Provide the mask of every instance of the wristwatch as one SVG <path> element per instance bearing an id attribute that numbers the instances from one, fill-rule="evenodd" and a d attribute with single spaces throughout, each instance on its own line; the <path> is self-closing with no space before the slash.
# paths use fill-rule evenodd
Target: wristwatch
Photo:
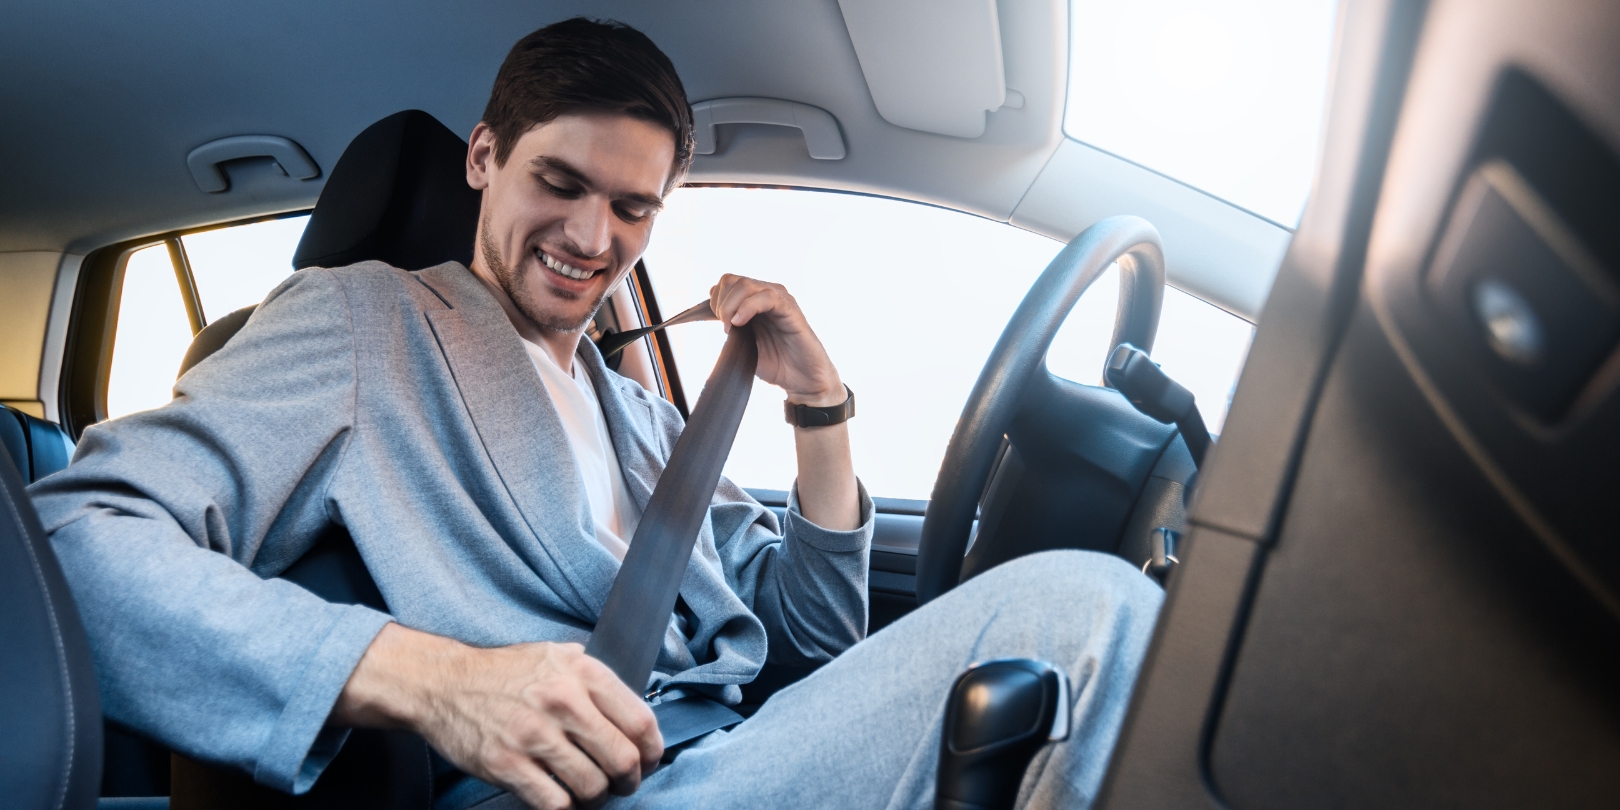
<path id="1" fill-rule="evenodd" d="M 785 417 L 787 422 L 797 427 L 806 428 L 829 426 L 838 424 L 846 421 L 855 415 L 855 398 L 851 389 L 845 385 L 847 396 L 845 401 L 839 405 L 824 407 L 814 407 L 789 401 L 784 402 Z"/>

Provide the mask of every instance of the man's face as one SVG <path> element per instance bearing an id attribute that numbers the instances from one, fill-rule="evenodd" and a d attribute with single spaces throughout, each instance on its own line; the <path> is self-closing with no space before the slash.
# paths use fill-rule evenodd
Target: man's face
<path id="1" fill-rule="evenodd" d="M 468 156 L 468 183 L 484 193 L 473 271 L 504 289 L 514 306 L 539 328 L 564 332 L 583 330 L 602 302 L 644 252 L 673 165 L 674 135 L 654 124 L 614 113 L 567 114 L 531 129 L 518 140 L 504 165 L 496 165 L 493 135 L 482 122 L 475 128 Z"/>

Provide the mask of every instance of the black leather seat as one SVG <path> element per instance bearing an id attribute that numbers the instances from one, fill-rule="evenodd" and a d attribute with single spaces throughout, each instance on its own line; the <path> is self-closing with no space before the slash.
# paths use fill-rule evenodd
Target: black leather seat
<path id="1" fill-rule="evenodd" d="M 409 271 L 452 261 L 470 264 L 481 195 L 466 185 L 464 163 L 468 144 L 427 113 L 409 110 L 386 117 L 361 132 L 345 150 L 321 194 L 292 262 L 295 269 L 379 260 Z M 425 807 L 431 798 L 431 769 L 426 743 L 409 733 L 356 730 L 309 794 L 294 798 L 254 784 L 247 776 L 178 757 L 174 757 L 172 807 L 178 810 L 269 808 Z M 334 525 L 315 547 L 281 576 L 328 600 L 388 609 L 345 530 Z M 254 308 L 247 307 L 215 320 L 197 335 L 182 364 L 181 375 L 220 348 L 246 323 Z"/>
<path id="2" fill-rule="evenodd" d="M 101 776 L 98 794 L 109 797 L 164 797 L 169 793 L 169 764 L 167 750 L 111 723 L 106 723 L 98 738 L 102 747 L 96 758 Z M 58 425 L 6 406 L 0 409 L 0 441 L 21 481 L 30 484 L 65 468 L 70 461 L 75 444 L 69 434 Z M 127 802 L 124 806 L 132 810 L 139 805 Z"/>
<path id="3" fill-rule="evenodd" d="M 38 428 L 42 439 L 41 456 L 30 452 L 33 423 L 19 429 L 16 410 L 0 411 L 0 438 L 5 438 L 0 465 L 0 750 L 0 794 L 6 807 L 79 809 L 96 807 L 101 773 L 101 715 L 88 641 L 65 580 L 25 492 L 19 469 L 56 458 L 48 428 Z"/>

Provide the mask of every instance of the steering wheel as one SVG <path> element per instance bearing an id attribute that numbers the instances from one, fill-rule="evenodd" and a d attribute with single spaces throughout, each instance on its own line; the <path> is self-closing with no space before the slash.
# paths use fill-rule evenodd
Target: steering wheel
<path id="1" fill-rule="evenodd" d="M 946 592 L 959 583 L 975 513 L 1003 440 L 1038 375 L 1047 374 L 1044 362 L 1048 349 L 1076 302 L 1106 268 L 1117 261 L 1121 273 L 1119 303 L 1110 348 L 1126 341 L 1148 352 L 1156 334 L 1163 299 L 1164 263 L 1160 235 L 1148 221 L 1134 216 L 1117 216 L 1099 221 L 1073 239 L 1053 260 L 1024 297 L 995 346 L 973 388 L 948 445 L 925 516 L 918 553 L 916 587 L 919 606 Z"/>

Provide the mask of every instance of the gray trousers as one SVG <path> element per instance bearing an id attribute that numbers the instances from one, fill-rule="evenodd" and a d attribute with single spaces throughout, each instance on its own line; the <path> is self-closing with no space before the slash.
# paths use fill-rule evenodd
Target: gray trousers
<path id="1" fill-rule="evenodd" d="M 727 732 L 714 732 L 644 780 L 637 793 L 608 802 L 607 808 L 932 808 L 945 699 L 954 680 L 970 663 L 999 657 L 1029 657 L 1057 663 L 1070 676 L 1072 706 L 1070 739 L 1045 747 L 1032 763 L 1021 787 L 1019 808 L 1087 808 L 1097 795 L 1163 595 L 1157 585 L 1117 556 L 1061 550 L 1028 556 L 998 567 L 962 585 L 855 646 L 812 675 L 773 696 L 754 716 Z M 517 810 L 523 803 L 507 793 L 476 805 L 478 810 Z"/>

